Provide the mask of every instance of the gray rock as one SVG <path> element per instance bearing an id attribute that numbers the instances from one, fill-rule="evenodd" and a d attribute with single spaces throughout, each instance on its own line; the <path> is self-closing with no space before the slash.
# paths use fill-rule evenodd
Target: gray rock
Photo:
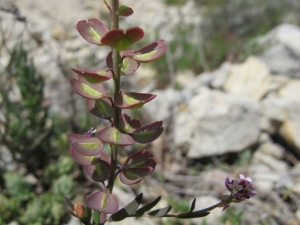
<path id="1" fill-rule="evenodd" d="M 272 77 L 269 70 L 264 63 L 255 57 L 250 57 L 242 64 L 235 65 L 230 68 L 229 74 L 224 85 L 224 89 L 226 92 L 249 97 L 255 100 L 260 100 L 268 91 L 270 87 Z"/>
<path id="2" fill-rule="evenodd" d="M 263 115 L 267 117 L 270 121 L 279 122 L 278 128 L 280 133 L 285 140 L 293 146 L 300 152 L 300 116 L 299 118 L 300 110 L 300 99 L 283 98 L 279 97 L 280 98 L 269 98 L 265 99 L 262 103 L 262 111 Z"/>
<path id="3" fill-rule="evenodd" d="M 217 91 L 213 91 L 205 88 L 201 88 L 198 94 L 191 99 L 186 109 L 178 113 L 175 118 L 174 127 L 174 139 L 176 147 L 184 151 L 188 151 L 188 157 L 193 158 L 198 158 L 206 156 L 217 155 L 223 154 L 229 152 L 234 152 L 241 151 L 253 144 L 257 142 L 259 134 L 260 117 L 259 106 L 256 102 L 248 98 L 227 94 Z"/>
<path id="4" fill-rule="evenodd" d="M 281 160 L 282 155 L 283 157 L 283 152 L 281 148 L 280 148 L 276 145 L 270 142 L 266 142 L 261 145 L 254 154 L 252 159 L 252 163 L 256 164 L 260 164 L 268 166 L 269 168 L 277 174 L 281 175 L 287 172 L 288 168 L 288 166 L 285 162 Z"/>
<path id="5" fill-rule="evenodd" d="M 300 27 L 290 24 L 282 24 L 270 32 L 265 36 L 259 39 L 261 46 L 267 46 L 264 52 L 261 57 L 262 61 L 268 66 L 272 73 L 281 74 L 291 77 L 300 77 L 300 66 L 299 62 L 300 56 Z"/>

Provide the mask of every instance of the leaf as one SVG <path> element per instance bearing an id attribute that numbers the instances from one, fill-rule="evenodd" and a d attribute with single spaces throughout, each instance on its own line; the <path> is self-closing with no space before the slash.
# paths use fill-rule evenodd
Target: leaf
<path id="1" fill-rule="evenodd" d="M 194 210 L 196 202 L 196 198 L 194 198 L 192 202 L 191 207 L 189 211 L 190 212 L 192 212 Z"/>
<path id="2" fill-rule="evenodd" d="M 103 98 L 96 100 L 86 99 L 86 105 L 88 110 L 94 115 L 102 119 L 107 119 L 109 120 L 113 118 L 114 113 L 111 101 L 110 102 L 109 98 Z"/>
<path id="3" fill-rule="evenodd" d="M 112 221 L 120 221 L 133 214 L 139 206 L 141 203 L 143 197 L 143 193 L 140 193 L 136 198 L 123 208 L 111 216 L 109 220 Z"/>
<path id="4" fill-rule="evenodd" d="M 94 156 L 100 154 L 103 150 L 104 146 L 102 142 L 98 139 L 94 137 L 89 137 L 86 135 L 72 134 L 68 134 L 67 136 L 69 140 L 72 144 L 72 147 L 81 154 L 87 156 Z"/>
<path id="5" fill-rule="evenodd" d="M 153 172 L 156 166 L 156 161 L 155 163 L 154 159 L 150 158 L 150 154 L 149 151 L 145 150 L 141 150 L 131 154 L 127 159 L 123 167 L 119 177 L 121 182 L 125 184 L 130 185 L 138 183 L 148 175 Z"/>
<path id="6" fill-rule="evenodd" d="M 142 180 L 148 175 L 153 172 L 154 168 L 150 167 L 142 167 L 138 168 L 128 168 L 122 171 L 119 176 L 120 180 L 123 184 L 130 185 L 132 185 L 138 183 Z"/>
<path id="7" fill-rule="evenodd" d="M 115 197 L 111 194 L 107 192 L 99 191 L 97 192 L 96 192 L 87 197 L 86 204 L 86 205 L 92 209 L 99 211 L 100 211 L 103 213 L 112 214 L 117 212 L 119 207 L 119 205 Z"/>
<path id="8" fill-rule="evenodd" d="M 110 30 L 104 24 L 95 18 L 90 18 L 92 19 L 88 19 L 88 21 L 84 20 L 78 22 L 77 25 L 77 29 L 80 35 L 87 41 L 93 44 L 100 45 L 102 45 L 101 41 L 102 37 Z"/>
<path id="9" fill-rule="evenodd" d="M 152 100 L 157 96 L 153 94 L 143 93 L 131 92 L 127 92 L 123 90 L 121 90 L 120 93 L 117 98 L 115 103 L 119 108 L 124 109 L 136 109 L 140 108 L 146 103 Z"/>
<path id="10" fill-rule="evenodd" d="M 162 122 L 163 121 L 159 121 L 155 122 L 146 126 L 144 126 L 134 131 L 131 135 L 134 140 L 139 143 L 148 143 L 153 141 L 159 137 L 163 131 Z"/>
<path id="11" fill-rule="evenodd" d="M 79 78 L 72 78 L 70 79 L 70 83 L 74 91 L 83 97 L 90 99 L 94 99 L 95 100 L 100 99 L 105 97 L 109 97 L 107 93 L 101 84 L 93 84 L 85 80 L 83 77 L 79 76 L 77 77 Z"/>
<path id="12" fill-rule="evenodd" d="M 122 73 L 126 75 L 130 75 L 132 74 L 139 68 L 140 64 L 136 61 L 128 57 L 125 57 L 122 62 L 122 66 L 121 69 Z"/>
<path id="13" fill-rule="evenodd" d="M 73 159 L 78 163 L 82 165 L 92 165 L 96 164 L 99 160 L 101 156 L 102 153 L 99 154 L 94 156 L 89 156 L 83 155 L 79 153 L 73 148 L 70 149 L 70 154 Z"/>
<path id="14" fill-rule="evenodd" d="M 196 211 L 188 213 L 184 213 L 176 215 L 177 218 L 180 218 L 184 219 L 189 218 L 195 218 L 204 217 L 208 215 L 209 214 L 211 213 L 207 211 L 205 211 L 199 210 L 201 211 Z"/>
<path id="15" fill-rule="evenodd" d="M 119 8 L 119 15 L 125 17 L 127 17 L 133 14 L 134 13 L 132 9 L 133 8 L 128 7 L 124 5 L 121 5 Z"/>
<path id="16" fill-rule="evenodd" d="M 113 73 L 108 69 L 104 70 L 78 70 L 74 68 L 71 68 L 74 72 L 83 77 L 89 82 L 93 84 L 95 84 L 103 82 L 108 80 L 112 78 L 113 77 Z"/>
<path id="17" fill-rule="evenodd" d="M 143 38 L 144 34 L 144 32 L 141 28 L 135 27 L 134 28 L 130 28 L 125 31 L 119 29 L 115 29 L 110 31 L 106 33 L 104 37 L 102 37 L 101 42 L 102 44 L 107 45 L 119 51 L 125 50 L 126 49 L 136 42 Z"/>
<path id="18" fill-rule="evenodd" d="M 74 204 L 65 196 L 64 195 L 64 199 L 68 206 L 71 211 L 75 210 L 74 209 Z"/>
<path id="19" fill-rule="evenodd" d="M 160 201 L 161 197 L 162 196 L 158 196 L 155 200 L 144 206 L 139 209 L 135 212 L 135 214 L 140 215 L 141 215 L 150 210 Z"/>
<path id="20" fill-rule="evenodd" d="M 168 207 L 162 208 L 149 212 L 148 214 L 152 216 L 161 217 L 165 216 L 171 209 L 173 207 L 169 206 Z"/>
<path id="21" fill-rule="evenodd" d="M 109 171 L 110 166 L 109 165 L 107 162 L 99 160 L 99 161 L 97 164 L 93 165 L 85 165 L 83 166 L 84 170 L 88 176 L 90 176 L 94 181 L 98 182 L 102 182 L 108 179 Z"/>
<path id="22" fill-rule="evenodd" d="M 115 145 L 122 146 L 128 146 L 134 144 L 134 139 L 133 141 L 132 137 L 127 134 L 122 133 L 117 129 L 114 127 L 108 127 L 101 130 L 97 133 L 97 139 L 98 137 L 101 141 Z"/>
<path id="23" fill-rule="evenodd" d="M 134 52 L 134 56 L 132 58 L 137 61 L 140 62 L 150 62 L 155 60 L 162 56 L 167 50 L 169 46 L 165 45 L 164 40 L 159 40 L 141 49 Z"/>
<path id="24" fill-rule="evenodd" d="M 101 212 L 99 211 L 94 210 L 93 213 L 93 223 L 95 224 L 99 224 L 100 220 Z"/>
<path id="25" fill-rule="evenodd" d="M 137 119 L 131 119 L 131 117 L 126 114 L 122 114 L 121 116 L 122 118 L 121 125 L 121 129 L 125 131 L 126 133 L 130 133 L 136 131 L 134 130 L 138 129 L 142 127 L 141 121 Z"/>

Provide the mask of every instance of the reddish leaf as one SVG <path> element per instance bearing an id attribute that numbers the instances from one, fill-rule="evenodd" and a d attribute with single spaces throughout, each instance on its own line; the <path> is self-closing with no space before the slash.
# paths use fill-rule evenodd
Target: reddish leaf
<path id="1" fill-rule="evenodd" d="M 71 134 L 67 134 L 68 138 L 72 143 L 72 147 L 81 154 L 84 155 L 89 156 L 93 156 L 97 155 L 102 152 L 102 151 L 104 147 L 102 142 L 98 139 L 93 137 L 88 137 L 87 135 Z"/>
<path id="2" fill-rule="evenodd" d="M 156 162 L 152 159 L 150 157 L 150 152 L 146 150 L 140 150 L 131 154 L 127 159 L 124 165 L 124 168 L 134 168 L 145 167 L 149 166 L 150 167 L 154 167 L 156 166 Z"/>
<path id="3" fill-rule="evenodd" d="M 111 101 L 107 98 L 101 98 L 103 99 L 96 100 L 86 99 L 86 105 L 89 111 L 94 115 L 100 118 L 105 119 L 109 119 L 109 120 L 114 117 L 113 116 L 114 113 Z"/>
<path id="4" fill-rule="evenodd" d="M 125 50 L 126 49 L 136 42 L 143 38 L 144 34 L 144 32 L 141 28 L 135 27 L 129 29 L 125 31 L 119 29 L 115 29 L 108 32 L 105 35 L 101 40 L 102 44 L 107 45 L 119 51 Z"/>
<path id="5" fill-rule="evenodd" d="M 143 93 L 131 92 L 127 92 L 123 90 L 121 90 L 116 100 L 116 104 L 119 108 L 126 109 L 136 109 L 140 108 L 146 103 L 150 101 L 156 97 L 157 96 L 153 94 Z"/>
<path id="6" fill-rule="evenodd" d="M 92 19 L 88 19 L 88 21 L 84 20 L 78 22 L 77 25 L 77 29 L 80 35 L 87 41 L 93 44 L 100 45 L 102 45 L 101 42 L 102 37 L 109 31 L 107 27 L 101 22 L 98 20 L 94 18 L 90 18 Z"/>
<path id="7" fill-rule="evenodd" d="M 95 210 L 100 211 L 103 213 L 112 214 L 118 211 L 119 205 L 115 197 L 111 194 L 106 192 L 99 191 L 92 194 L 88 197 L 86 201 L 86 205 L 90 208 Z"/>
<path id="8" fill-rule="evenodd" d="M 109 173 L 109 168 L 110 168 L 109 164 L 105 161 L 99 160 L 97 164 L 93 165 L 85 165 L 83 166 L 84 170 L 94 181 L 98 182 L 102 182 L 108 179 Z"/>
<path id="9" fill-rule="evenodd" d="M 154 171 L 156 164 L 156 162 L 151 158 L 150 157 L 150 153 L 146 150 L 141 150 L 136 152 L 135 152 L 128 157 L 124 165 L 120 174 L 120 181 L 125 184 L 129 185 L 138 183 L 148 175 Z"/>
<path id="10" fill-rule="evenodd" d="M 82 165 L 93 165 L 99 162 L 99 160 L 101 157 L 101 155 L 103 152 L 97 155 L 93 156 L 88 156 L 80 154 L 80 153 L 73 148 L 70 149 L 70 154 L 73 159 L 78 163 Z"/>
<path id="11" fill-rule="evenodd" d="M 121 5 L 119 8 L 119 15 L 122 16 L 127 17 L 133 14 L 134 13 L 132 9 L 133 8 L 128 7 L 124 5 Z"/>
<path id="12" fill-rule="evenodd" d="M 137 61 L 140 62 L 149 62 L 155 60 L 160 57 L 167 51 L 168 47 L 169 46 L 165 45 L 164 40 L 159 40 L 139 50 L 134 52 L 135 54 L 132 58 Z"/>
<path id="13" fill-rule="evenodd" d="M 163 121 L 160 121 L 144 126 L 134 131 L 131 135 L 134 140 L 139 143 L 148 143 L 153 141 L 159 137 L 163 131 L 162 122 Z"/>
<path id="14" fill-rule="evenodd" d="M 129 135 L 122 133 L 117 129 L 114 127 L 108 127 L 103 129 L 97 133 L 97 138 L 98 138 L 104 142 L 120 146 L 126 146 L 134 144 L 134 140 Z"/>
<path id="15" fill-rule="evenodd" d="M 75 92 L 84 97 L 89 99 L 93 99 L 95 100 L 100 99 L 105 97 L 109 97 L 107 93 L 101 84 L 94 84 L 90 83 L 80 76 L 77 77 L 79 78 L 71 78 L 70 81 L 72 87 Z"/>
<path id="16" fill-rule="evenodd" d="M 128 57 L 125 57 L 123 60 L 121 70 L 123 73 L 123 74 L 127 75 L 131 75 L 132 74 L 139 68 L 140 64 L 136 61 Z"/>
<path id="17" fill-rule="evenodd" d="M 78 69 L 71 68 L 74 72 L 83 77 L 89 82 L 93 84 L 102 83 L 100 82 L 106 81 L 112 78 L 113 76 L 112 72 L 111 71 L 107 69 L 108 70 L 76 70 Z"/>
<path id="18" fill-rule="evenodd" d="M 113 69 L 113 62 L 112 55 L 112 51 L 110 51 L 107 56 L 106 59 L 106 63 L 108 68 Z"/>
<path id="19" fill-rule="evenodd" d="M 128 185 L 132 185 L 138 183 L 143 180 L 146 176 L 153 172 L 153 168 L 149 167 L 146 167 L 142 168 L 129 168 L 123 171 L 120 174 L 119 178 L 122 183 Z"/>
<path id="20" fill-rule="evenodd" d="M 126 114 L 122 114 L 121 117 L 122 117 L 121 126 L 122 130 L 123 130 L 127 133 L 131 133 L 135 131 L 137 129 L 141 128 L 142 126 L 141 121 L 137 119 L 132 119 Z"/>

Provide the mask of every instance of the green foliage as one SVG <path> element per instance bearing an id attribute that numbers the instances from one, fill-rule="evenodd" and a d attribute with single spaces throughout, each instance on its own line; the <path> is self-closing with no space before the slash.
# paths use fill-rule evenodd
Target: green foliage
<path id="1" fill-rule="evenodd" d="M 12 79 L 16 82 L 11 84 L 10 89 L 4 87 L 1 91 L 0 94 L 3 98 L 2 113 L 6 119 L 3 134 L 1 134 L 1 141 L 6 145 L 13 155 L 15 160 L 25 164 L 28 171 L 36 175 L 36 169 L 40 169 L 44 167 L 53 151 L 50 151 L 51 127 L 51 122 L 48 118 L 47 106 L 45 106 L 43 91 L 44 85 L 44 80 L 42 76 L 38 75 L 32 61 L 28 59 L 28 53 L 21 47 L 15 47 L 12 52 L 10 61 L 7 67 L 6 76 L 7 80 L 3 80 L 6 85 L 10 84 L 9 80 Z M 21 99 L 13 101 L 7 97 L 15 87 L 19 90 Z"/>
<path id="2" fill-rule="evenodd" d="M 168 43 L 169 47 L 169 52 L 172 56 L 172 62 L 175 68 L 175 72 L 186 70 L 192 70 L 196 75 L 208 69 L 213 70 L 218 67 L 225 61 L 235 62 L 244 61 L 249 55 L 261 53 L 266 46 L 259 45 L 254 39 L 265 34 L 278 25 L 286 21 L 289 16 L 295 18 L 292 22 L 300 24 L 298 13 L 300 9 L 300 1 L 286 1 L 278 0 L 270 1 L 250 0 L 194 0 L 199 11 L 202 16 L 202 23 L 198 25 L 187 25 L 182 22 L 169 32 L 173 35 L 174 39 Z M 164 86 L 171 82 L 168 78 L 168 60 L 164 57 L 160 60 L 153 63 L 158 75 L 157 80 L 159 85 Z M 174 3 L 180 1 L 172 0 L 164 1 Z M 196 37 L 196 40 L 192 40 L 191 37 Z M 184 16 L 179 14 L 178 17 Z"/>
<path id="3" fill-rule="evenodd" d="M 220 217 L 220 221 L 224 224 L 237 225 L 242 225 L 242 218 L 243 212 L 241 211 L 234 211 L 233 209 L 229 208 L 227 210 L 226 208 L 225 214 Z"/>
<path id="4" fill-rule="evenodd" d="M 52 225 L 61 224 L 63 216 L 65 216 L 67 212 L 64 207 L 64 196 L 70 198 L 74 198 L 74 191 L 75 183 L 73 179 L 69 174 L 71 173 L 75 163 L 67 156 L 60 156 L 56 163 L 50 164 L 46 167 L 45 176 L 43 179 L 44 184 L 43 189 L 44 192 L 38 196 L 34 194 L 32 185 L 25 180 L 23 176 L 17 173 L 10 172 L 4 173 L 4 181 L 6 188 L 3 192 L 5 194 L 0 194 L 0 225 L 8 223 L 12 221 L 17 221 L 27 225 Z"/>
<path id="5" fill-rule="evenodd" d="M 65 174 L 67 174 L 71 173 L 73 168 L 74 168 L 74 163 L 72 159 L 70 157 L 66 156 L 61 156 L 57 159 L 59 160 L 55 163 L 52 163 L 48 165 L 45 169 L 43 178 L 43 182 L 47 183 L 45 184 L 49 184 L 54 181 L 53 180 L 57 179 Z"/>
<path id="6" fill-rule="evenodd" d="M 20 219 L 22 223 L 29 225 L 58 225 L 61 217 L 62 217 L 65 212 L 64 212 L 63 208 L 63 204 L 55 202 L 53 193 L 44 193 L 38 197 L 33 200 L 27 207 L 26 211 L 25 212 Z"/>
<path id="7" fill-rule="evenodd" d="M 0 225 L 3 225 L 8 223 L 13 219 L 20 213 L 19 210 L 21 203 L 21 202 L 16 199 L 12 198 L 7 198 L 5 195 L 1 194 L 0 195 Z"/>
<path id="8" fill-rule="evenodd" d="M 165 4 L 170 5 L 182 5 L 186 3 L 188 1 L 186 0 L 164 0 Z"/>
<path id="9" fill-rule="evenodd" d="M 10 196 L 13 197 L 14 200 L 20 202 L 28 200 L 33 197 L 32 188 L 31 184 L 27 182 L 21 174 L 14 173 L 10 172 L 4 174 L 4 177 L 6 188 Z"/>
<path id="10" fill-rule="evenodd" d="M 234 164 L 238 166 L 243 166 L 248 165 L 252 157 L 252 153 L 251 150 L 247 149 L 248 150 L 245 150 L 240 153 L 239 154 L 238 161 Z"/>
<path id="11" fill-rule="evenodd" d="M 53 187 L 52 188 L 54 195 L 55 199 L 60 202 L 63 202 L 64 200 L 64 196 L 67 196 L 68 198 L 72 198 L 73 196 L 75 184 L 72 177 L 67 175 L 63 175 L 53 183 Z"/>

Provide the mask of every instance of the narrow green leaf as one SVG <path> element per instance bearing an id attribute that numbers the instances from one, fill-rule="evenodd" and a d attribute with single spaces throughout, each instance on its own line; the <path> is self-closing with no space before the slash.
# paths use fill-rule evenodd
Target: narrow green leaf
<path id="1" fill-rule="evenodd" d="M 155 200 L 148 204 L 144 206 L 137 210 L 135 214 L 143 214 L 148 211 L 150 210 L 160 201 L 161 197 L 162 196 L 158 196 Z"/>
<path id="2" fill-rule="evenodd" d="M 99 224 L 101 212 L 96 210 L 93 210 L 93 223 L 95 224 Z"/>
<path id="3" fill-rule="evenodd" d="M 161 217 L 165 216 L 171 209 L 173 207 L 169 206 L 167 207 L 162 208 L 149 212 L 148 214 L 152 216 Z"/>
<path id="4" fill-rule="evenodd" d="M 194 198 L 192 202 L 191 207 L 189 211 L 190 212 L 192 212 L 194 210 L 196 201 L 196 198 Z"/>
<path id="5" fill-rule="evenodd" d="M 211 213 L 207 211 L 203 211 L 199 210 L 201 211 L 196 211 L 189 213 L 184 213 L 176 215 L 177 218 L 187 219 L 188 218 L 195 218 L 204 217 L 208 215 L 209 214 Z"/>
<path id="6" fill-rule="evenodd" d="M 133 214 L 139 206 L 141 203 L 143 195 L 143 192 L 136 197 L 136 198 L 123 208 L 114 214 L 110 217 L 110 221 L 120 221 Z"/>

